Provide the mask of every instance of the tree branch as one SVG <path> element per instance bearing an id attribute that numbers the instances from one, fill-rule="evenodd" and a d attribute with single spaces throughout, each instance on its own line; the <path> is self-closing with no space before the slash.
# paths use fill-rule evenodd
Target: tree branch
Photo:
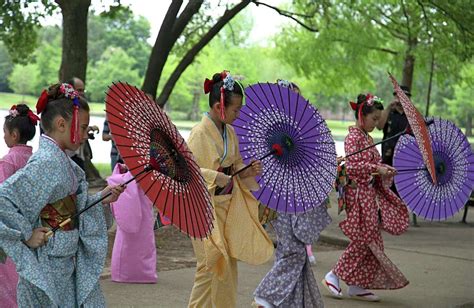
<path id="1" fill-rule="evenodd" d="M 364 12 L 360 11 L 358 12 L 367 18 L 368 18 L 386 30 L 394 37 L 399 39 L 406 42 L 407 38 L 404 34 L 396 32 L 395 30 L 391 28 L 387 25 L 367 14 Z"/>
<path id="2" fill-rule="evenodd" d="M 295 16 L 306 18 L 310 18 L 314 17 L 314 14 L 312 15 L 299 14 L 294 12 L 291 12 L 284 10 L 278 8 L 262 2 L 252 0 L 253 3 L 258 6 L 260 5 L 265 6 L 274 10 L 279 14 L 281 15 L 289 18 L 296 22 L 304 28 L 312 32 L 319 32 L 319 30 L 310 26 L 307 25 L 303 22 L 294 17 Z"/>
<path id="3" fill-rule="evenodd" d="M 466 32 L 472 35 L 474 34 L 469 28 L 467 28 L 460 22 L 449 12 L 438 4 L 433 1 L 429 0 L 428 2 L 434 7 L 440 11 L 441 11 L 441 13 L 450 19 L 455 23 L 456 23 L 461 30 Z"/>
<path id="4" fill-rule="evenodd" d="M 406 25 L 408 37 L 408 42 L 410 42 L 412 41 L 411 26 L 410 28 L 409 16 L 408 16 L 404 2 L 404 0 L 400 0 L 401 2 L 402 10 L 404 15 L 406 19 Z"/>
<path id="5" fill-rule="evenodd" d="M 161 75 L 163 69 L 169 54 L 176 40 L 172 40 L 172 38 L 176 33 L 173 34 L 173 29 L 175 25 L 177 15 L 183 2 L 182 0 L 173 0 L 169 7 L 162 24 L 156 40 L 151 52 L 142 88 L 144 92 L 149 94 L 155 97 Z"/>
<path id="6" fill-rule="evenodd" d="M 190 0 L 185 8 L 178 18 L 177 18 L 172 30 L 173 36 L 174 41 L 176 41 L 182 33 L 187 25 L 195 14 L 199 11 L 200 8 L 203 3 L 203 0 Z"/>
<path id="7" fill-rule="evenodd" d="M 192 62 L 197 55 L 219 32 L 226 24 L 249 4 L 252 0 L 244 0 L 237 4 L 230 10 L 226 10 L 222 17 L 218 20 L 214 26 L 210 28 L 208 32 L 186 53 L 171 75 L 170 76 L 165 85 L 157 100 L 157 102 L 160 106 L 164 106 L 168 99 L 173 89 L 181 75 Z"/>
<path id="8" fill-rule="evenodd" d="M 380 7 L 376 6 L 376 8 L 381 15 L 389 20 L 394 24 L 398 26 L 400 26 L 399 22 L 394 19 L 388 15 L 386 14 L 385 13 Z"/>
<path id="9" fill-rule="evenodd" d="M 388 53 L 393 55 L 397 55 L 400 53 L 398 52 L 387 48 L 374 46 L 369 46 L 355 42 L 349 41 L 350 40 L 339 39 L 335 38 L 337 39 L 333 39 L 333 41 L 338 42 L 346 43 L 351 45 L 352 46 L 358 46 L 367 49 L 383 52 Z"/>

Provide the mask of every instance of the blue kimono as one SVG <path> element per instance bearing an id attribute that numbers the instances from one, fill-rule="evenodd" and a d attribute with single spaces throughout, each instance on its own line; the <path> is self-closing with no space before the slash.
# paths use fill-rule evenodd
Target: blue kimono
<path id="1" fill-rule="evenodd" d="M 33 229 L 42 226 L 40 214 L 47 204 L 51 204 L 70 195 L 76 195 L 76 212 L 101 198 L 99 193 L 92 196 L 87 195 L 88 187 L 84 173 L 58 146 L 50 137 L 41 136 L 39 150 L 33 154 L 27 165 L 0 185 L 0 245 L 16 265 L 20 278 L 17 291 L 19 307 L 105 307 L 105 301 L 99 286 L 99 277 L 102 271 L 107 252 L 107 232 L 102 204 L 97 205 L 80 215 L 73 229 L 69 231 L 58 231 L 49 240 L 46 245 L 36 249 L 32 249 L 22 242 L 30 239 Z"/>

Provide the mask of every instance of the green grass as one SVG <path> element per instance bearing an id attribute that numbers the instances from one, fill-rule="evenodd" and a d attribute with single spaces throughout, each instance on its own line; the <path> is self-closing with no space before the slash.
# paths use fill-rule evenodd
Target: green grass
<path id="1" fill-rule="evenodd" d="M 99 172 L 102 178 L 106 178 L 112 174 L 110 163 L 94 163 L 94 165 Z"/>
<path id="2" fill-rule="evenodd" d="M 191 121 L 175 120 L 177 121 L 173 121 L 174 125 L 180 129 L 186 129 L 190 130 L 193 127 L 200 122 Z"/>
<path id="3" fill-rule="evenodd" d="M 12 105 L 23 103 L 29 106 L 34 111 L 39 96 L 37 97 L 29 95 L 21 95 L 12 93 L 8 93 L 0 92 L 0 109 L 5 110 L 9 110 Z M 105 105 L 102 103 L 88 103 L 91 110 L 91 114 L 94 115 L 101 116 L 105 115 L 104 108 L 105 110 Z"/>
<path id="4" fill-rule="evenodd" d="M 0 109 L 7 110 L 13 105 L 23 102 L 25 103 L 34 110 L 38 97 L 27 95 L 22 95 L 11 93 L 6 93 L 0 92 Z M 354 125 L 354 121 L 349 121 L 327 120 L 328 126 L 336 140 L 343 140 L 348 132 L 348 126 Z M 89 103 L 92 115 L 99 116 L 104 116 L 105 114 L 104 110 L 106 106 L 102 103 Z M 190 129 L 199 122 L 177 120 L 172 122 L 180 129 Z M 376 129 L 370 135 L 375 139 L 382 139 L 382 132 Z M 472 144 L 474 144 L 474 136 L 467 139 Z"/>
<path id="5" fill-rule="evenodd" d="M 334 139 L 342 141 L 348 133 L 348 127 L 354 125 L 356 121 L 346 121 L 330 120 L 326 120 L 328 126 L 334 138 Z M 382 131 L 375 129 L 374 131 L 369 134 L 375 139 L 382 139 L 383 135 Z"/>

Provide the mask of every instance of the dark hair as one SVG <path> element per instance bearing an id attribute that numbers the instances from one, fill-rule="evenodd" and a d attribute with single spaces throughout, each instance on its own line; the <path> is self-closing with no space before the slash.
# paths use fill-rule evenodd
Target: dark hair
<path id="1" fill-rule="evenodd" d="M 74 89 L 75 87 L 75 83 L 77 79 L 77 77 L 72 77 L 72 78 L 67 80 L 67 81 L 64 82 L 68 84 L 70 84 Z"/>
<path id="2" fill-rule="evenodd" d="M 367 101 L 367 97 L 366 94 L 359 94 L 357 98 L 357 104 L 358 108 L 355 111 L 355 118 L 358 119 L 358 111 L 360 104 L 363 104 L 361 112 L 363 116 L 365 116 L 377 110 L 382 110 L 384 109 L 383 104 L 376 100 L 372 103 L 374 104 L 370 106 L 368 104 L 364 104 Z"/>
<path id="3" fill-rule="evenodd" d="M 209 94 L 209 106 L 212 108 L 214 104 L 220 102 L 220 90 L 224 83 L 222 79 L 221 73 L 217 73 L 213 75 L 212 82 L 212 86 L 211 90 Z M 225 89 L 224 97 L 224 104 L 227 108 L 231 103 L 231 97 L 234 95 L 238 95 L 243 97 L 242 87 L 237 80 L 234 85 L 233 90 L 229 90 Z"/>
<path id="4" fill-rule="evenodd" d="M 53 120 L 58 116 L 62 117 L 66 120 L 72 119 L 73 111 L 73 101 L 69 98 L 65 97 L 64 93 L 61 92 L 60 89 L 61 84 L 54 84 L 48 88 L 48 102 L 45 108 L 41 113 L 41 126 L 45 132 L 51 132 Z M 91 111 L 87 102 L 83 97 L 79 96 L 78 98 L 79 102 L 79 108 L 87 112 Z"/>
<path id="5" fill-rule="evenodd" d="M 16 111 L 19 113 L 15 116 L 11 115 L 5 116 L 5 126 L 11 134 L 15 129 L 19 134 L 19 143 L 25 144 L 35 136 L 36 128 L 35 124 L 33 124 L 32 120 L 29 118 L 28 113 L 30 110 L 28 106 L 24 104 L 16 104 Z"/>

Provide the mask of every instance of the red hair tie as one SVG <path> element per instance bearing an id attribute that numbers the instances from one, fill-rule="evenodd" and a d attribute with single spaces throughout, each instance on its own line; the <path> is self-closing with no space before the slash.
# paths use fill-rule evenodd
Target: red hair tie
<path id="1" fill-rule="evenodd" d="M 213 84 L 214 84 L 212 80 L 209 80 L 207 77 L 204 82 L 204 93 L 207 94 L 212 90 L 212 88 Z"/>
<path id="2" fill-rule="evenodd" d="M 40 118 L 30 110 L 28 110 L 28 114 L 27 115 L 30 120 L 30 121 L 33 125 L 37 125 L 38 121 L 40 121 Z"/>
<path id="3" fill-rule="evenodd" d="M 350 105 L 352 110 L 356 111 L 358 107 L 356 103 L 352 101 L 350 101 Z"/>
<path id="4" fill-rule="evenodd" d="M 48 102 L 48 92 L 45 90 L 44 89 L 40 96 L 37 102 L 36 106 L 37 114 L 41 114 L 45 109 Z"/>
<path id="5" fill-rule="evenodd" d="M 222 120 L 225 120 L 225 90 L 223 86 L 220 89 L 220 104 L 221 108 L 220 112 L 220 116 Z"/>
<path id="6" fill-rule="evenodd" d="M 224 80 L 226 78 L 228 73 L 230 72 L 226 70 L 225 70 L 223 71 L 222 71 L 220 75 L 221 75 L 221 80 Z"/>
<path id="7" fill-rule="evenodd" d="M 358 111 L 358 120 L 360 127 L 364 127 L 364 122 L 362 116 L 363 116 L 362 113 L 362 108 L 365 103 L 366 102 L 359 104 Z"/>

